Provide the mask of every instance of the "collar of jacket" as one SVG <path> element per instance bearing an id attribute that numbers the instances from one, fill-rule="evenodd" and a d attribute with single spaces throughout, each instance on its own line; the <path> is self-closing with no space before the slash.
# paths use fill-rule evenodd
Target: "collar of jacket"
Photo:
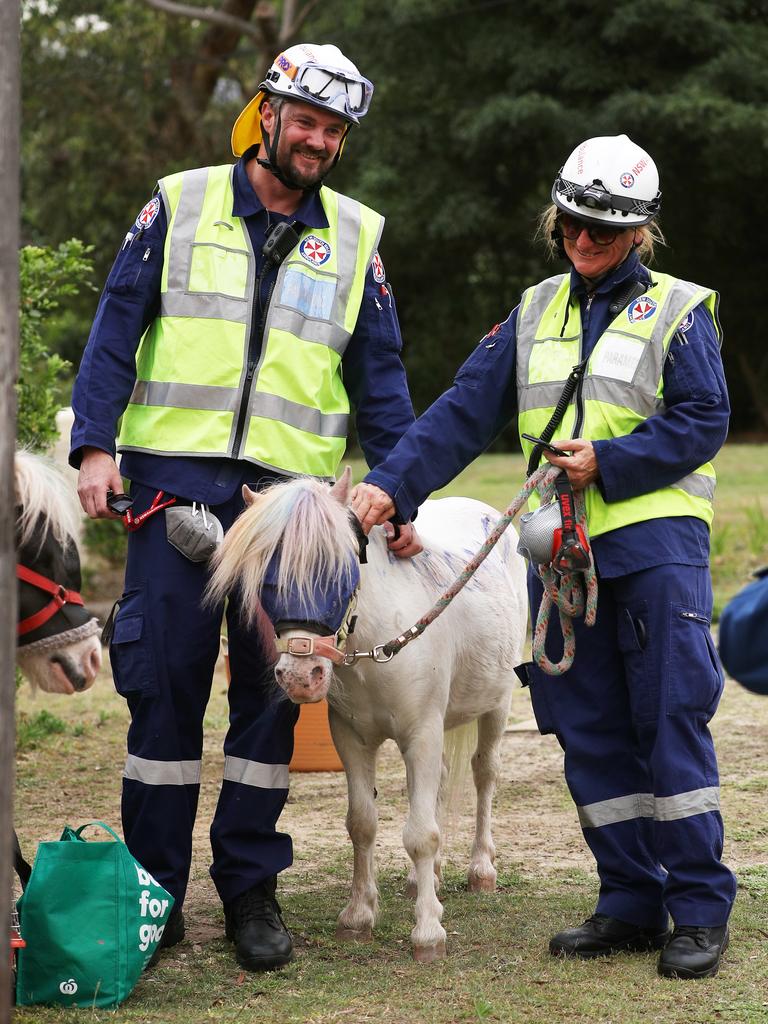
<path id="1" fill-rule="evenodd" d="M 624 261 L 611 273 L 602 279 L 593 290 L 592 295 L 609 294 L 624 282 L 634 278 L 647 284 L 651 283 L 651 275 L 647 268 L 640 263 L 637 251 L 632 251 Z M 580 297 L 586 294 L 586 286 L 582 278 L 572 267 L 570 272 L 571 280 L 571 297 L 576 296 Z"/>
<path id="2" fill-rule="evenodd" d="M 249 181 L 245 165 L 258 153 L 258 145 L 249 148 L 236 163 L 233 182 L 234 188 L 233 216 L 245 217 L 262 212 L 264 206 Z M 304 194 L 302 200 L 292 218 L 307 227 L 326 228 L 329 224 L 318 191 L 312 191 Z"/>

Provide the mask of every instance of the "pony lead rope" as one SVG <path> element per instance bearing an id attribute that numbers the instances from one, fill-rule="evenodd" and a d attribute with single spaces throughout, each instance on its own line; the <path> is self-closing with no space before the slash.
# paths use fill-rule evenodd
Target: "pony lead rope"
<path id="1" fill-rule="evenodd" d="M 586 627 L 594 625 L 597 605 L 597 581 L 592 553 L 589 549 L 589 566 L 582 572 L 556 573 L 551 566 L 540 565 L 537 569 L 544 588 L 533 636 L 532 654 L 537 665 L 548 675 L 563 675 L 572 665 L 575 654 L 575 635 L 572 618 L 583 615 Z M 453 584 L 445 591 L 432 608 L 411 627 L 399 636 L 378 648 L 383 656 L 375 660 L 388 661 L 412 640 L 418 637 L 440 615 L 476 572 L 534 490 L 538 489 L 543 501 L 554 496 L 557 479 L 562 470 L 547 465 L 541 467 L 528 477 L 520 492 L 500 518 L 477 553 L 466 565 Z M 553 606 L 557 606 L 563 637 L 563 658 L 554 664 L 545 653 L 545 641 Z M 586 536 L 586 516 L 583 495 L 578 491 L 575 496 L 575 518 Z"/>

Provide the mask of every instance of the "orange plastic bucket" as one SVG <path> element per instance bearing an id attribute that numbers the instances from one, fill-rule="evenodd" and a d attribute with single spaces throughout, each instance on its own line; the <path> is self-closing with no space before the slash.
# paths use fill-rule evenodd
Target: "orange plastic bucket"
<path id="1" fill-rule="evenodd" d="M 289 766 L 290 770 L 296 772 L 343 771 L 343 766 L 332 740 L 328 719 L 328 706 L 326 700 L 315 703 L 301 705 L 299 718 L 296 725 L 294 735 L 294 753 Z"/>
<path id="2" fill-rule="evenodd" d="M 299 772 L 343 771 L 343 766 L 333 742 L 329 726 L 327 701 L 323 700 L 317 703 L 301 705 L 299 718 L 294 731 L 294 753 L 289 766 L 290 771 Z M 225 665 L 227 685 L 230 679 L 228 648 L 226 637 L 221 637 Z"/>

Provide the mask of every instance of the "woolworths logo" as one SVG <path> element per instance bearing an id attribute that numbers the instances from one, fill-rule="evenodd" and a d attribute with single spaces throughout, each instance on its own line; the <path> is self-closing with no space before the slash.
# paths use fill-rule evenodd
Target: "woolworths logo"
<path id="1" fill-rule="evenodd" d="M 65 995 L 74 995 L 78 990 L 78 986 L 74 979 L 72 978 L 61 982 L 59 986 L 60 992 Z"/>

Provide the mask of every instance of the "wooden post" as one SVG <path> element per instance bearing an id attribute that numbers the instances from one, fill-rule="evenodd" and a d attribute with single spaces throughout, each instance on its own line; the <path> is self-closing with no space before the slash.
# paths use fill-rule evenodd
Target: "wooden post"
<path id="1" fill-rule="evenodd" d="M 0 1024 L 9 1024 L 11 1017 L 11 975 L 9 963 L 9 920 L 11 885 L 11 846 L 13 803 L 15 730 L 14 725 L 17 594 L 15 563 L 13 473 L 16 427 L 16 381 L 18 369 L 19 322 L 19 269 L 18 255 L 20 234 L 19 143 L 20 117 L 20 0 L 1 0 L 0 5 L 0 493 L 5 496 L 0 502 L 0 989 Z"/>

